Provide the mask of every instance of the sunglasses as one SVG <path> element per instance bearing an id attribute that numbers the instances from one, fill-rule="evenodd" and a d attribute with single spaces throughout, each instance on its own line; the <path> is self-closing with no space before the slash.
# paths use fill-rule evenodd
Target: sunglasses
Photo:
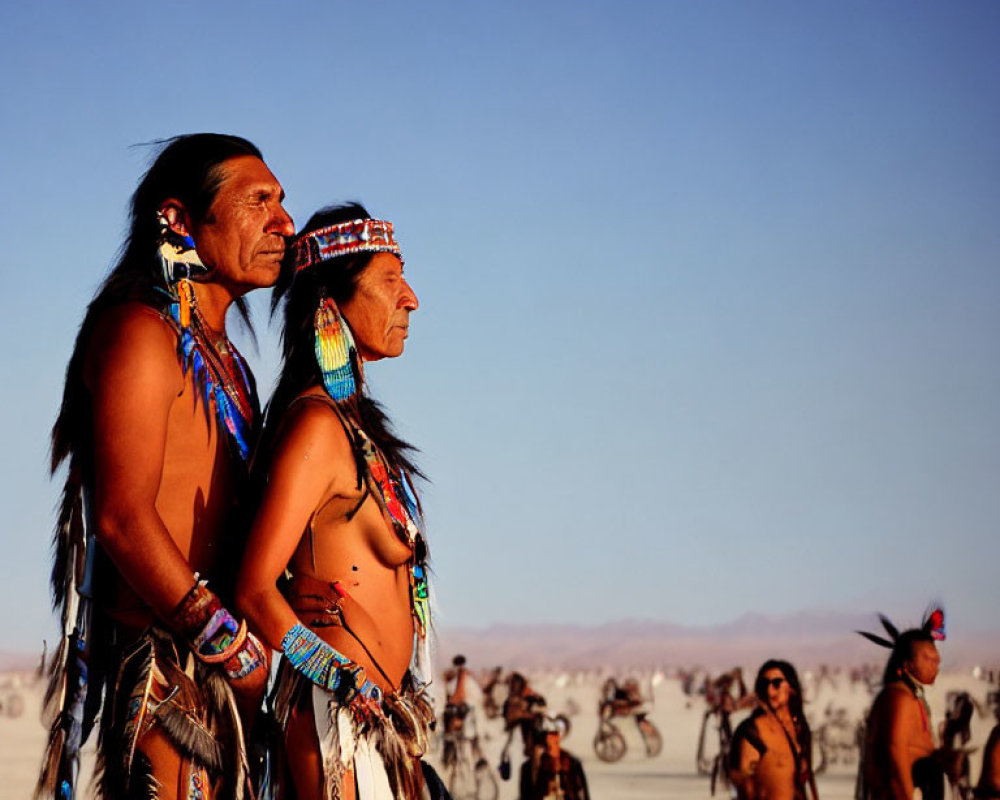
<path id="1" fill-rule="evenodd" d="M 786 679 L 782 677 L 777 677 L 769 679 L 765 679 L 764 683 L 766 687 L 774 689 L 779 689 L 785 682 L 786 684 Z"/>

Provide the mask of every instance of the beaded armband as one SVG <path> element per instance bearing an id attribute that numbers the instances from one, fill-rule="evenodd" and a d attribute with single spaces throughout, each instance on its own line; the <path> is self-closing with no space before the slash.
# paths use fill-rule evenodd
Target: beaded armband
<path id="1" fill-rule="evenodd" d="M 363 668 L 338 652 L 301 623 L 296 623 L 283 637 L 281 647 L 288 662 L 312 682 L 332 693 L 344 704 L 348 704 L 358 695 L 378 703 L 382 697 L 381 689 L 367 678 Z"/>
<path id="2" fill-rule="evenodd" d="M 228 676 L 235 679 L 244 677 L 267 661 L 260 642 L 248 632 L 246 622 L 239 622 L 225 609 L 216 595 L 208 589 L 205 581 L 196 580 L 195 584 L 171 615 L 170 624 L 189 641 L 197 658 L 205 663 L 222 665 Z"/>

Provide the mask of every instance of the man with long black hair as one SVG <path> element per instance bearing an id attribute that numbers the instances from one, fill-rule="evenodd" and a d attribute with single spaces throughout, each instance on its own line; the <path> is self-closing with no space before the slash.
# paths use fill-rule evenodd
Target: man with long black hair
<path id="1" fill-rule="evenodd" d="M 233 135 L 191 134 L 166 141 L 132 197 L 129 234 L 120 257 L 88 308 L 67 370 L 62 405 L 52 435 L 52 468 L 69 467 L 56 532 L 52 585 L 56 605 L 61 607 L 65 639 L 53 663 L 49 697 L 55 717 L 37 794 L 72 798 L 77 780 L 79 750 L 99 717 L 99 797 L 234 798 L 244 789 L 243 728 L 262 698 L 267 672 L 266 651 L 230 612 L 233 577 L 243 549 L 240 506 L 248 481 L 248 459 L 259 424 L 257 398 L 250 370 L 226 335 L 226 314 L 249 290 L 274 284 L 294 224 L 282 206 L 283 190 L 252 143 Z"/>

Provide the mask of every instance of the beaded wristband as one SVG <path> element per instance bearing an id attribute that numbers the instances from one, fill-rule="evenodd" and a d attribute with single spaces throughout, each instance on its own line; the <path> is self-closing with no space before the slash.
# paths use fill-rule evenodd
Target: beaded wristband
<path id="1" fill-rule="evenodd" d="M 282 638 L 281 648 L 288 662 L 315 684 L 333 693 L 344 703 L 350 703 L 358 693 L 367 699 L 379 702 L 382 696 L 381 688 L 366 678 L 364 668 L 342 655 L 321 639 L 312 630 L 297 622 Z"/>
<path id="2" fill-rule="evenodd" d="M 196 576 L 196 582 L 171 614 L 169 623 L 189 641 L 196 656 L 203 662 L 213 664 L 228 662 L 245 650 L 248 636 L 246 622 L 239 623 L 222 605 L 218 597 L 207 588 L 207 583 Z"/>
<path id="3" fill-rule="evenodd" d="M 267 660 L 262 643 L 252 634 L 248 633 L 241 648 L 230 658 L 224 662 L 223 667 L 228 677 L 233 680 L 244 678 L 256 669 L 266 664 Z"/>

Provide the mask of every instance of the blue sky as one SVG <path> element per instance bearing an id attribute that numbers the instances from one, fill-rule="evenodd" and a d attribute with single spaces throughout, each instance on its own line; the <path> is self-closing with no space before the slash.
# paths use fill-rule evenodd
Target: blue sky
<path id="1" fill-rule="evenodd" d="M 138 143 L 199 129 L 239 133 L 256 142 L 288 192 L 287 207 L 299 223 L 323 203 L 356 199 L 395 222 L 420 300 L 404 358 L 372 366 L 368 375 L 433 480 L 424 491 L 443 626 L 528 621 L 589 623 L 639 617 L 705 625 L 752 611 L 777 614 L 812 608 L 878 610 L 914 622 L 932 597 L 946 601 L 953 631 L 997 628 L 1000 478 L 1000 6 L 994 2 L 677 0 L 673 2 L 447 3 L 3 3 L 0 29 L 3 276 L 0 365 L 7 377 L 0 482 L 6 524 L 0 527 L 0 649 L 28 649 L 54 634 L 45 587 L 55 485 L 45 475 L 48 436 L 76 326 L 123 237 L 126 202 L 150 156 Z M 266 394 L 275 373 L 274 331 L 259 313 L 260 351 L 248 353 Z"/>

